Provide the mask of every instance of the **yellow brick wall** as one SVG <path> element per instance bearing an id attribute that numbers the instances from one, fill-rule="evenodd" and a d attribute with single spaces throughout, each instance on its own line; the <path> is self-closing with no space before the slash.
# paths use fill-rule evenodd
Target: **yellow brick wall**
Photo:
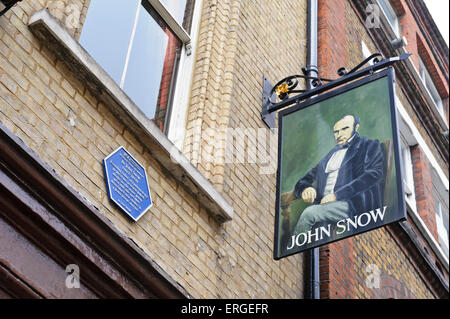
<path id="1" fill-rule="evenodd" d="M 354 298 L 389 298 L 388 291 L 394 289 L 398 292 L 397 298 L 408 298 L 431 299 L 435 298 L 430 289 L 414 267 L 411 260 L 393 239 L 391 235 L 383 228 L 354 237 L 354 248 L 353 253 L 355 262 L 353 266 L 358 276 L 353 292 Z M 370 265 L 374 265 L 378 268 L 380 276 L 379 288 L 369 288 L 365 280 L 373 273 L 373 269 L 366 267 Z"/>
<path id="2" fill-rule="evenodd" d="M 245 163 L 229 163 L 225 165 L 224 176 L 224 193 L 229 202 L 235 207 L 238 223 L 231 225 L 244 236 L 245 242 L 253 242 L 250 246 L 252 250 L 246 250 L 246 255 L 257 262 L 262 271 L 266 271 L 264 264 L 270 265 L 269 276 L 276 282 L 285 282 L 290 289 L 288 296 L 295 297 L 303 286 L 303 267 L 298 261 L 304 259 L 302 254 L 289 257 L 273 263 L 272 258 L 276 185 L 277 133 L 270 132 L 260 118 L 262 82 L 263 75 L 274 84 L 286 76 L 301 73 L 301 68 L 306 65 L 306 23 L 307 1 L 241 1 L 241 16 L 237 40 L 237 49 L 228 127 L 232 129 L 246 129 L 258 135 L 257 130 L 261 128 L 266 144 L 257 139 L 257 145 L 251 145 L 256 139 L 237 139 L 233 141 L 227 141 L 227 153 L 233 146 L 235 151 L 241 149 L 246 153 Z M 284 297 L 273 292 L 269 294 L 275 297 Z M 256 163 L 247 163 L 252 156 Z M 257 155 L 250 153 L 252 149 L 258 151 Z M 261 277 L 258 281 L 267 285 Z M 300 82 L 300 86 L 304 87 L 304 83 Z"/>
<path id="3" fill-rule="evenodd" d="M 223 226 L 226 233 L 240 240 L 227 242 L 229 249 L 221 260 L 228 258 L 229 252 L 247 262 L 238 264 L 228 272 L 223 272 L 223 282 L 234 284 L 229 287 L 222 287 L 223 296 L 233 296 L 233 287 L 239 287 L 243 282 L 253 288 L 244 296 L 283 297 L 298 297 L 303 287 L 301 254 L 276 262 L 272 259 L 276 182 L 275 169 L 269 174 L 261 173 L 269 161 L 276 170 L 277 144 L 277 134 L 271 133 L 260 119 L 262 96 L 262 80 L 265 75 L 273 84 L 285 76 L 299 73 L 306 62 L 306 1 L 204 1 L 204 12 L 200 26 L 198 50 L 192 85 L 191 102 L 188 112 L 187 129 L 183 152 L 217 188 L 234 207 L 235 216 L 232 222 Z M 226 130 L 246 130 L 254 138 L 261 129 L 269 146 L 264 149 L 264 158 L 257 158 L 251 150 L 262 146 L 260 141 L 237 138 L 234 143 L 226 133 Z M 232 152 L 243 152 L 244 162 L 231 162 L 225 157 Z M 278 287 L 272 286 L 271 281 L 286 284 L 281 293 Z M 204 131 L 213 133 L 205 137 Z M 221 21 L 230 21 L 226 25 Z M 249 145 L 255 142 L 259 145 Z"/>
<path id="4" fill-rule="evenodd" d="M 238 298 L 257 297 L 296 298 L 302 296 L 302 263 L 298 255 L 276 262 L 272 258 L 275 184 L 275 174 L 260 175 L 257 164 L 228 164 L 212 170 L 197 166 L 221 191 L 234 208 L 234 220 L 223 225 L 217 223 L 199 202 L 156 161 L 145 147 L 103 104 L 98 101 L 74 75 L 33 36 L 27 26 L 30 16 L 36 11 L 46 6 L 65 25 L 68 14 L 50 5 L 48 1 L 24 0 L 0 19 L 0 122 L 20 138 L 74 188 L 141 248 L 176 281 L 196 298 Z M 219 120 L 221 127 L 264 127 L 259 117 L 261 96 L 261 78 L 264 73 L 272 82 L 292 73 L 297 73 L 305 63 L 306 1 L 224 1 L 204 1 L 195 70 L 207 70 L 200 75 L 195 73 L 192 88 L 190 113 L 196 105 L 196 98 L 211 101 L 209 94 L 217 98 L 212 109 L 208 102 L 201 107 L 208 116 L 203 122 Z M 101 160 L 121 145 L 124 146 L 147 170 L 154 206 L 136 223 L 130 222 L 108 199 Z M 81 22 L 86 14 L 86 1 L 70 1 L 81 10 Z M 220 80 L 210 88 L 197 87 L 197 83 L 214 82 L 218 74 Z M 73 36 L 79 37 L 80 27 L 68 29 Z M 209 56 L 209 69 L 202 64 L 204 54 Z M 209 23 L 215 19 L 215 31 L 211 31 Z M 200 141 L 198 147 L 206 149 L 208 145 Z M 224 10 L 219 15 L 214 8 Z M 215 47 L 219 38 L 220 48 Z"/>

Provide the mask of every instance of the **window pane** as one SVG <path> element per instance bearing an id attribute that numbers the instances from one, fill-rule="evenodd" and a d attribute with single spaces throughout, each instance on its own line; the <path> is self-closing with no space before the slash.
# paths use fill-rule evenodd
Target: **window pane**
<path id="1" fill-rule="evenodd" d="M 398 18 L 392 8 L 389 2 L 389 0 L 381 0 L 377 1 L 379 2 L 381 8 L 390 24 L 394 31 L 396 35 L 399 35 L 398 20 Z"/>
<path id="2" fill-rule="evenodd" d="M 443 227 L 445 231 L 442 232 L 442 240 L 445 245 L 447 249 L 447 253 L 448 255 L 449 241 L 449 216 L 448 212 L 449 211 L 445 212 L 446 211 L 442 212 L 442 217 Z"/>
<path id="3" fill-rule="evenodd" d="M 432 80 L 430 76 L 427 74 L 425 83 L 428 90 L 433 99 L 433 100 L 440 111 L 441 111 L 442 107 L 442 104 L 440 96 L 436 89 Z"/>
<path id="4" fill-rule="evenodd" d="M 414 183 L 412 177 L 412 167 L 410 149 L 408 144 L 402 138 L 400 143 L 401 149 L 402 162 L 401 169 L 402 177 L 404 186 L 404 190 L 406 194 L 410 200 L 414 200 L 412 194 L 413 196 L 414 190 Z"/>
<path id="5" fill-rule="evenodd" d="M 180 43 L 177 39 L 163 23 L 158 24 L 145 8 L 141 8 L 132 47 L 124 84 L 124 90 L 143 112 L 151 119 L 155 118 L 156 123 L 162 130 L 169 100 L 171 84 L 174 78 L 173 74 L 176 66 Z"/>
<path id="6" fill-rule="evenodd" d="M 436 220 L 439 242 L 439 243 L 448 257 L 449 241 L 449 217 L 448 210 L 442 203 L 439 198 L 437 194 L 434 194 L 434 204 L 436 216 Z"/>
<path id="7" fill-rule="evenodd" d="M 444 221 L 439 217 L 436 218 L 437 223 L 438 235 L 439 243 L 444 252 L 446 252 L 447 256 L 448 256 L 449 243 L 449 239 L 448 228 L 445 228 Z"/>
<path id="8" fill-rule="evenodd" d="M 139 0 L 127 0 L 127 5 L 121 0 L 96 0 L 90 2 L 85 23 L 83 27 L 80 39 L 80 43 L 89 53 L 104 69 L 115 81 L 118 84 L 120 84 L 128 48 Z"/>
<path id="9" fill-rule="evenodd" d="M 422 61 L 419 57 L 419 72 L 421 77 L 424 82 L 425 80 L 425 69 Z"/>
<path id="10" fill-rule="evenodd" d="M 406 182 L 406 151 L 403 143 L 401 143 L 402 158 L 401 173 L 402 173 L 404 182 Z"/>
<path id="11" fill-rule="evenodd" d="M 443 117 L 445 118 L 445 114 L 441 98 L 428 71 L 425 66 L 422 59 L 419 56 L 419 71 L 422 78 L 424 84 L 433 99 L 434 102 L 437 108 Z"/>
<path id="12" fill-rule="evenodd" d="M 368 58 L 371 54 L 370 50 L 369 49 L 365 43 L 364 41 L 361 42 L 362 48 L 362 53 L 364 58 Z M 373 63 L 371 62 L 370 62 L 371 64 Z"/>
<path id="13" fill-rule="evenodd" d="M 436 215 L 440 217 L 441 215 L 441 206 L 439 201 L 436 195 L 434 195 L 434 206 Z"/>
<path id="14" fill-rule="evenodd" d="M 170 103 L 171 90 L 175 83 L 175 78 L 181 47 L 181 43 L 169 29 L 161 18 L 151 7 L 148 1 L 133 0 L 125 2 L 121 0 L 97 0 L 91 1 L 81 35 L 80 42 L 91 55 L 149 118 L 154 120 L 160 129 L 163 129 L 167 111 Z M 184 0 L 183 5 L 187 4 L 191 0 Z"/>

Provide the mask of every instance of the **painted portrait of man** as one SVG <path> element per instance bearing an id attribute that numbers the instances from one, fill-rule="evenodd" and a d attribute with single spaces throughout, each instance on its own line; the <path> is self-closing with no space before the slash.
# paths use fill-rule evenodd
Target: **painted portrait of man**
<path id="1" fill-rule="evenodd" d="M 388 76 L 377 75 L 376 80 L 366 82 L 362 85 L 354 83 L 344 90 L 303 103 L 292 109 L 281 112 L 279 142 L 279 166 L 277 180 L 277 210 L 276 215 L 274 257 L 284 256 L 362 233 L 402 219 L 405 217 L 399 157 L 395 107 L 391 87 L 392 83 Z"/>
<path id="2" fill-rule="evenodd" d="M 336 145 L 305 175 L 297 182 L 293 191 L 284 195 L 284 200 L 301 199 L 307 203 L 313 204 L 304 210 L 299 219 L 294 230 L 294 234 L 305 233 L 312 229 L 314 225 L 321 223 L 336 223 L 341 220 L 354 216 L 358 212 L 363 212 L 373 210 L 382 206 L 383 197 L 384 165 L 384 153 L 380 141 L 360 136 L 358 132 L 361 121 L 357 115 L 348 114 L 339 119 L 334 125 L 333 130 Z"/>

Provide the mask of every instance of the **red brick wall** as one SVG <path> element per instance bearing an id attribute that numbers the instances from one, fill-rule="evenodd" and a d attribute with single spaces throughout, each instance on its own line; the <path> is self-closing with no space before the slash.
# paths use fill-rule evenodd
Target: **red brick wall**
<path id="1" fill-rule="evenodd" d="M 340 67 L 345 66 L 347 61 L 346 57 L 345 34 L 345 1 L 323 0 L 318 0 L 318 63 L 320 75 L 326 78 L 336 78 L 337 71 Z"/>
<path id="2" fill-rule="evenodd" d="M 417 210 L 422 219 L 436 240 L 438 241 L 438 237 L 435 214 L 434 205 L 433 189 L 430 163 L 419 146 L 416 146 L 411 149 L 411 154 L 413 165 L 413 172 L 415 187 Z"/>
<path id="3" fill-rule="evenodd" d="M 444 66 L 447 76 L 444 75 L 443 71 L 439 68 L 436 60 L 432 53 L 432 50 L 425 39 L 430 35 L 425 35 L 415 20 L 410 8 L 407 4 L 406 0 L 396 0 L 397 6 L 404 8 L 404 13 L 399 16 L 402 34 L 406 39 L 408 43 L 405 48 L 407 52 L 412 53 L 411 58 L 417 70 L 419 70 L 419 57 L 421 57 L 429 72 L 440 95 L 443 100 L 444 109 L 445 109 L 447 117 L 447 124 L 449 120 L 449 106 L 448 102 L 449 94 L 448 71 L 448 63 Z"/>
<path id="4" fill-rule="evenodd" d="M 345 13 L 346 1 L 323 0 L 319 0 L 318 5 L 318 64 L 320 76 L 327 78 L 337 78 L 337 70 L 343 66 L 347 66 L 347 55 L 346 18 Z M 354 264 L 353 255 L 353 239 L 351 238 L 329 245 L 320 248 L 320 292 L 321 298 L 352 298 L 354 295 L 352 289 L 356 275 L 353 267 L 348 266 Z"/>
<path id="5" fill-rule="evenodd" d="M 401 0 L 402 5 L 406 9 L 404 14 L 399 17 L 401 27 L 402 31 L 402 35 L 406 38 L 408 43 L 406 47 L 405 46 L 406 51 L 412 53 L 412 59 L 418 71 L 419 67 L 418 57 L 420 56 L 427 61 L 423 62 L 430 67 L 430 74 L 433 78 L 440 93 L 443 98 L 448 97 L 448 93 L 449 87 L 444 75 L 440 69 L 436 67 L 437 63 L 435 57 L 431 54 L 432 50 L 425 40 L 426 36 L 422 32 L 415 20 L 413 14 L 410 9 L 405 0 Z M 446 71 L 448 72 L 448 67 Z"/>
<path id="6" fill-rule="evenodd" d="M 168 39 L 163 69 L 160 86 L 160 89 L 156 109 L 154 121 L 162 131 L 164 127 L 164 122 L 167 109 L 171 86 L 171 82 L 173 81 L 173 74 L 176 61 L 177 50 L 179 47 L 179 41 L 167 27 L 165 32 L 168 37 Z"/>
<path id="7" fill-rule="evenodd" d="M 432 285 L 425 277 L 419 262 L 421 257 L 411 255 L 411 250 L 412 244 L 408 242 L 407 235 L 399 237 L 400 228 L 388 226 L 325 246 L 320 248 L 320 290 L 321 298 L 432 298 L 438 296 L 433 292 Z M 378 51 L 374 45 L 370 36 L 364 26 L 364 18 L 358 17 L 350 1 L 341 1 L 319 0 L 318 34 L 318 64 L 320 76 L 331 78 L 337 78 L 336 70 L 344 65 L 349 70 L 362 60 L 361 44 L 362 40 L 368 45 L 372 52 Z M 436 227 L 434 217 L 430 167 L 423 154 L 417 147 L 413 155 L 417 199 L 420 206 L 419 211 L 435 237 Z M 368 272 L 366 267 L 370 265 L 378 269 L 380 277 L 380 286 L 375 289 L 367 285 Z M 409 8 L 402 4 L 403 0 L 396 0 L 396 10 L 403 11 L 405 17 Z M 408 17 L 412 18 L 411 12 Z"/>

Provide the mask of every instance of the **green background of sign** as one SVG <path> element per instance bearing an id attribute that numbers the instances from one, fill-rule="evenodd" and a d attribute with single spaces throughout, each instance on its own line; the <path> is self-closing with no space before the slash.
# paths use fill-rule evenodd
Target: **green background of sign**
<path id="1" fill-rule="evenodd" d="M 282 125 L 283 135 L 280 190 L 284 193 L 292 190 L 297 182 L 301 178 L 319 162 L 335 145 L 333 127 L 336 122 L 347 114 L 357 115 L 360 119 L 359 134 L 368 138 L 377 139 L 381 142 L 393 139 L 389 94 L 388 78 L 384 77 L 369 83 L 284 116 Z M 398 206 L 397 201 L 397 192 L 395 162 L 393 158 L 390 187 L 387 202 L 388 208 L 385 219 L 386 223 L 395 219 Z M 308 205 L 302 200 L 298 200 L 291 205 L 290 226 L 292 231 L 301 213 Z M 278 239 L 282 237 L 281 219 Z"/>

